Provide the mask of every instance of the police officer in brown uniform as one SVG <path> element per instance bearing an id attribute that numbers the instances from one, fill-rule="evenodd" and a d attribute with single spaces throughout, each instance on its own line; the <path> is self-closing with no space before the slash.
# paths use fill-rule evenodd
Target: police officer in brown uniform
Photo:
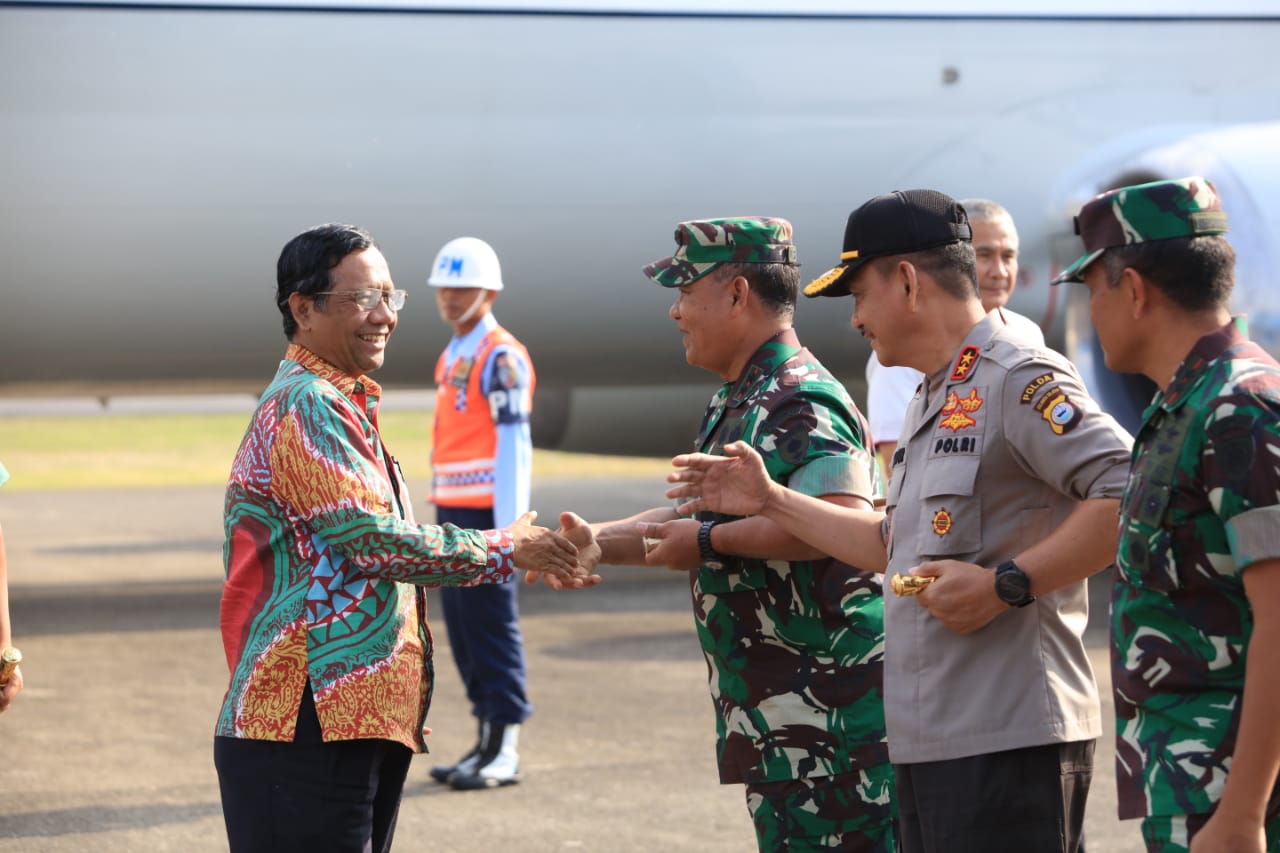
<path id="1" fill-rule="evenodd" d="M 1088 616 L 1086 578 L 1107 566 L 1114 556 L 1117 504 L 1125 483 L 1131 438 L 1089 398 L 1073 366 L 1063 357 L 1011 334 L 998 314 L 986 315 L 979 298 L 967 215 L 955 200 L 935 191 L 913 189 L 876 196 L 850 215 L 840 265 L 806 287 L 806 295 L 855 296 L 852 326 L 869 339 L 882 364 L 904 364 L 925 373 L 923 387 L 908 409 L 900 446 L 895 452 L 885 514 L 824 505 L 763 479 L 749 447 L 729 445 L 729 459 L 693 454 L 679 457 L 671 496 L 693 498 L 682 510 L 763 514 L 816 547 L 850 563 L 886 571 L 895 589 L 919 590 L 915 597 L 886 596 L 886 719 L 891 760 L 895 767 L 904 852 L 1079 851 L 1095 738 L 1101 734 L 1101 704 L 1082 638 Z"/>

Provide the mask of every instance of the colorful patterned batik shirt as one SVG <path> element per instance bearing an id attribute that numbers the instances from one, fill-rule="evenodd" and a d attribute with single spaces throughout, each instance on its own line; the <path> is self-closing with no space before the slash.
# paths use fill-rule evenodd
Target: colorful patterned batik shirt
<path id="1" fill-rule="evenodd" d="M 1158 394 L 1147 410 L 1133 452 L 1133 467 L 1123 501 L 1112 609 L 1112 671 L 1117 719 L 1117 780 L 1120 818 L 1206 813 L 1219 801 L 1235 747 L 1253 617 L 1240 575 L 1256 562 L 1280 557 L 1280 367 L 1233 323 L 1199 340 L 1163 394 Z M 1268 814 L 1276 815 L 1280 803 L 1274 790 Z"/>
<path id="2" fill-rule="evenodd" d="M 799 562 L 730 558 L 724 569 L 691 572 L 693 604 L 699 637 L 709 668 L 709 684 L 717 718 L 719 772 L 722 783 L 759 783 L 867 771 L 888 763 L 882 697 L 883 601 L 879 577 L 831 559 Z M 851 494 L 872 501 L 881 490 L 865 424 L 844 389 L 787 329 L 757 351 L 739 379 L 722 387 L 707 408 L 696 444 L 698 450 L 716 454 L 728 443 L 742 439 L 761 453 L 771 478 L 808 495 Z M 708 512 L 702 519 L 729 520 Z M 891 795 L 886 784 L 881 795 L 887 803 Z"/>
<path id="3" fill-rule="evenodd" d="M 513 576 L 512 543 L 507 531 L 475 531 L 415 523 L 406 486 L 396 464 L 382 444 L 376 424 L 380 387 L 367 377 L 349 377 L 301 346 L 290 344 L 276 377 L 263 394 L 234 461 L 225 496 L 225 580 L 221 606 L 221 629 L 231 680 L 217 725 L 217 736 L 291 742 L 305 685 L 310 682 L 324 741 L 383 738 L 421 752 L 433 677 L 431 637 L 426 624 L 425 599 L 416 586 L 467 585 L 505 581 Z"/>

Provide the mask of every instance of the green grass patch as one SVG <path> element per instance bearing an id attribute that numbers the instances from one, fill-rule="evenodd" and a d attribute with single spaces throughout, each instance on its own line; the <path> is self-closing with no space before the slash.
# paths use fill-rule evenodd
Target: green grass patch
<path id="1" fill-rule="evenodd" d="M 0 418 L 0 459 L 13 477 L 4 490 L 96 489 L 224 484 L 250 415 L 240 414 L 39 416 Z M 535 450 L 534 477 L 577 478 L 624 476 L 664 476 L 669 469 L 668 459 L 602 456 Z M 430 477 L 431 412 L 386 412 L 380 418 L 384 439 L 410 479 Z"/>

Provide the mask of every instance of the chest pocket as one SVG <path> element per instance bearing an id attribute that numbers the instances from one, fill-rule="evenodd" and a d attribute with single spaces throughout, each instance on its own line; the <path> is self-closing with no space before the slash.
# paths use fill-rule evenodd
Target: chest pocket
<path id="1" fill-rule="evenodd" d="M 1139 467 L 1133 471 L 1122 500 L 1122 520 L 1119 570 L 1124 580 L 1131 584 L 1156 590 L 1171 591 L 1180 587 L 1172 554 L 1172 534 L 1168 523 L 1173 487 L 1168 476 L 1172 472 L 1153 471 Z"/>
<path id="2" fill-rule="evenodd" d="M 727 557 L 724 568 L 716 570 L 698 567 L 698 586 L 705 593 L 719 595 L 736 592 L 763 589 L 767 583 L 767 569 L 765 561 L 738 557 Z M 707 453 L 722 454 L 724 445 L 740 440 L 754 445 L 757 438 L 756 429 L 759 424 L 745 417 L 743 409 L 722 409 L 709 417 L 702 433 L 695 442 L 695 448 Z M 739 517 L 714 514 L 699 516 L 722 521 L 729 521 Z M 714 442 L 707 436 L 714 432 Z"/>
<path id="3" fill-rule="evenodd" d="M 982 546 L 981 498 L 975 487 L 981 458 L 977 456 L 959 456 L 930 459 L 926 467 L 925 478 L 921 492 L 921 514 L 917 534 L 919 546 L 918 553 L 923 557 L 954 558 L 979 552 Z M 903 532 L 895 529 L 895 537 Z"/>
<path id="4" fill-rule="evenodd" d="M 1121 504 L 1122 528 L 1120 532 L 1119 569 L 1122 578 L 1129 583 L 1156 590 L 1171 591 L 1183 586 L 1177 575 L 1177 566 L 1173 556 L 1173 509 L 1177 461 L 1191 429 L 1192 418 L 1187 407 L 1173 413 L 1158 411 L 1139 433 L 1139 445 L 1145 449 L 1134 462 Z"/>

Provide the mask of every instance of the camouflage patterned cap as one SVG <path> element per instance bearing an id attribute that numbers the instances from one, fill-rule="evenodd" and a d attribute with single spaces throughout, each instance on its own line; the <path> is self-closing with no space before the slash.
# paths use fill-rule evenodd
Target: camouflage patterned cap
<path id="1" fill-rule="evenodd" d="M 1085 271 L 1106 249 L 1149 241 L 1201 235 L 1219 235 L 1227 232 L 1227 216 L 1222 208 L 1219 196 L 1210 182 L 1200 176 L 1159 181 L 1120 188 L 1099 195 L 1085 204 L 1075 218 L 1075 232 L 1082 237 L 1085 252 L 1050 282 L 1055 285 L 1065 282 L 1084 282 Z"/>
<path id="2" fill-rule="evenodd" d="M 797 250 L 792 241 L 792 226 L 787 220 L 768 217 L 734 217 L 718 219 L 686 221 L 678 224 L 675 233 L 677 249 L 673 256 L 656 261 L 643 268 L 644 274 L 665 287 L 678 287 L 689 284 L 708 274 L 724 263 L 779 263 L 798 266 Z"/>

